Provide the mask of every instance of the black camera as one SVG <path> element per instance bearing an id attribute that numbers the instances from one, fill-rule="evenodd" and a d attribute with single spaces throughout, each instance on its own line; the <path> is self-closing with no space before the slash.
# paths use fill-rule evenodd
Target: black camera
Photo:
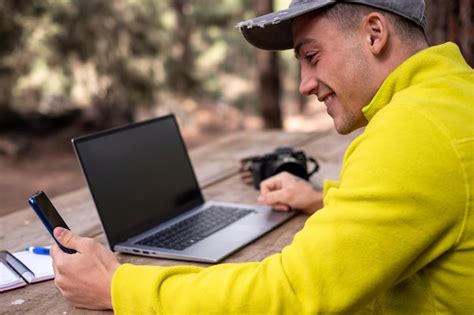
<path id="1" fill-rule="evenodd" d="M 265 179 L 281 172 L 286 171 L 294 175 L 306 180 L 318 170 L 319 166 L 316 160 L 311 157 L 307 157 L 303 151 L 295 151 L 289 147 L 279 147 L 274 152 L 259 156 L 255 156 L 247 158 L 241 160 L 241 172 L 250 172 L 253 179 L 253 184 L 256 189 L 259 189 L 260 183 Z M 313 169 L 309 172 L 307 165 L 310 161 L 313 165 Z"/>

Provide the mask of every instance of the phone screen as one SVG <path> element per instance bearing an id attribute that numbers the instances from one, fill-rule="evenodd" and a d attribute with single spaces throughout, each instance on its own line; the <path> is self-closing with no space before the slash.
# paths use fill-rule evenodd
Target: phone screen
<path id="1" fill-rule="evenodd" d="M 63 227 L 69 229 L 67 225 L 62 218 L 45 193 L 40 192 L 31 198 L 35 198 L 38 207 L 41 211 L 48 222 L 51 229 L 54 230 L 55 227 Z"/>

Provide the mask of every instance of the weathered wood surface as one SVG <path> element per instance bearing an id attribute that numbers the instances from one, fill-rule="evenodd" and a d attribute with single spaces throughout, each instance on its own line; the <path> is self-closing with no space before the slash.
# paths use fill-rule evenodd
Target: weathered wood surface
<path id="1" fill-rule="evenodd" d="M 287 133 L 279 131 L 265 132 L 244 132 L 235 134 L 191 150 L 190 155 L 206 199 L 234 202 L 255 203 L 258 192 L 251 187 L 244 184 L 238 176 L 239 160 L 244 157 L 268 152 L 279 146 L 291 146 L 296 147 L 315 157 L 321 163 L 321 169 L 312 180 L 319 186 L 325 176 L 334 179 L 338 177 L 342 157 L 346 147 L 357 134 L 349 136 L 339 136 L 333 131 L 306 133 Z M 96 312 L 74 308 L 59 295 L 52 280 L 19 289 L 0 294 L 0 314 L 87 314 Z M 84 188 L 52 199 L 55 204 L 72 230 L 81 235 L 92 237 L 106 244 L 102 228 L 88 189 Z M 31 245 L 44 245 L 51 244 L 51 239 L 33 212 L 27 208 L 0 218 L 0 248 L 17 251 Z M 300 215 L 230 256 L 225 262 L 258 261 L 269 255 L 278 252 L 292 241 L 294 234 L 302 228 L 307 216 Z M 118 254 L 120 261 L 141 264 L 161 265 L 165 266 L 190 263 L 186 262 Z M 191 263 L 197 265 L 205 266 L 207 264 Z"/>
<path id="2" fill-rule="evenodd" d="M 237 174 L 239 166 L 239 160 L 243 157 L 262 153 L 272 150 L 278 145 L 288 145 L 295 146 L 307 140 L 322 137 L 326 133 L 291 133 L 271 132 L 251 133 L 243 132 L 220 139 L 191 151 L 190 155 L 200 186 L 205 188 L 220 180 Z M 44 245 L 51 242 L 50 236 L 45 231 L 34 213 L 27 207 L 26 209 L 7 215 L 0 219 L 0 247 L 15 251 L 24 248 L 24 244 Z M 99 219 L 88 188 L 84 188 L 53 199 L 55 204 L 72 230 L 82 235 L 89 236 L 95 236 L 102 232 Z"/>

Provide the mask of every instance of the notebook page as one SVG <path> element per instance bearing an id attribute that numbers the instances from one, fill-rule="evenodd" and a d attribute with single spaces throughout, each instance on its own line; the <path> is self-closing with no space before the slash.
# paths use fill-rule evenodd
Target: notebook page
<path id="1" fill-rule="evenodd" d="M 26 282 L 16 273 L 8 267 L 5 265 L 3 261 L 0 261 L 0 292 L 1 292 L 19 287 L 25 286 Z"/>
<path id="2" fill-rule="evenodd" d="M 12 254 L 17 258 L 28 268 L 34 273 L 35 277 L 32 281 L 32 283 L 46 280 L 54 278 L 54 273 L 52 265 L 52 260 L 51 256 L 47 255 L 43 255 L 31 253 L 27 251 L 21 251 Z"/>

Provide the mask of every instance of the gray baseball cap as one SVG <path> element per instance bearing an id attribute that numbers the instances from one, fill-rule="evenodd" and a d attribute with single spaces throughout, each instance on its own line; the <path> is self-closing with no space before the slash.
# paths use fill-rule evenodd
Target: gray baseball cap
<path id="1" fill-rule="evenodd" d="M 424 29 L 426 24 L 426 19 L 424 15 L 425 4 L 424 0 L 348 0 L 344 1 L 336 0 L 292 0 L 288 9 L 275 12 L 241 22 L 236 26 L 240 29 L 247 41 L 256 47 L 267 50 L 283 50 L 293 48 L 292 30 L 291 21 L 295 18 L 312 11 L 319 10 L 338 3 L 355 3 L 362 4 L 385 10 L 402 16 L 412 21 Z"/>

